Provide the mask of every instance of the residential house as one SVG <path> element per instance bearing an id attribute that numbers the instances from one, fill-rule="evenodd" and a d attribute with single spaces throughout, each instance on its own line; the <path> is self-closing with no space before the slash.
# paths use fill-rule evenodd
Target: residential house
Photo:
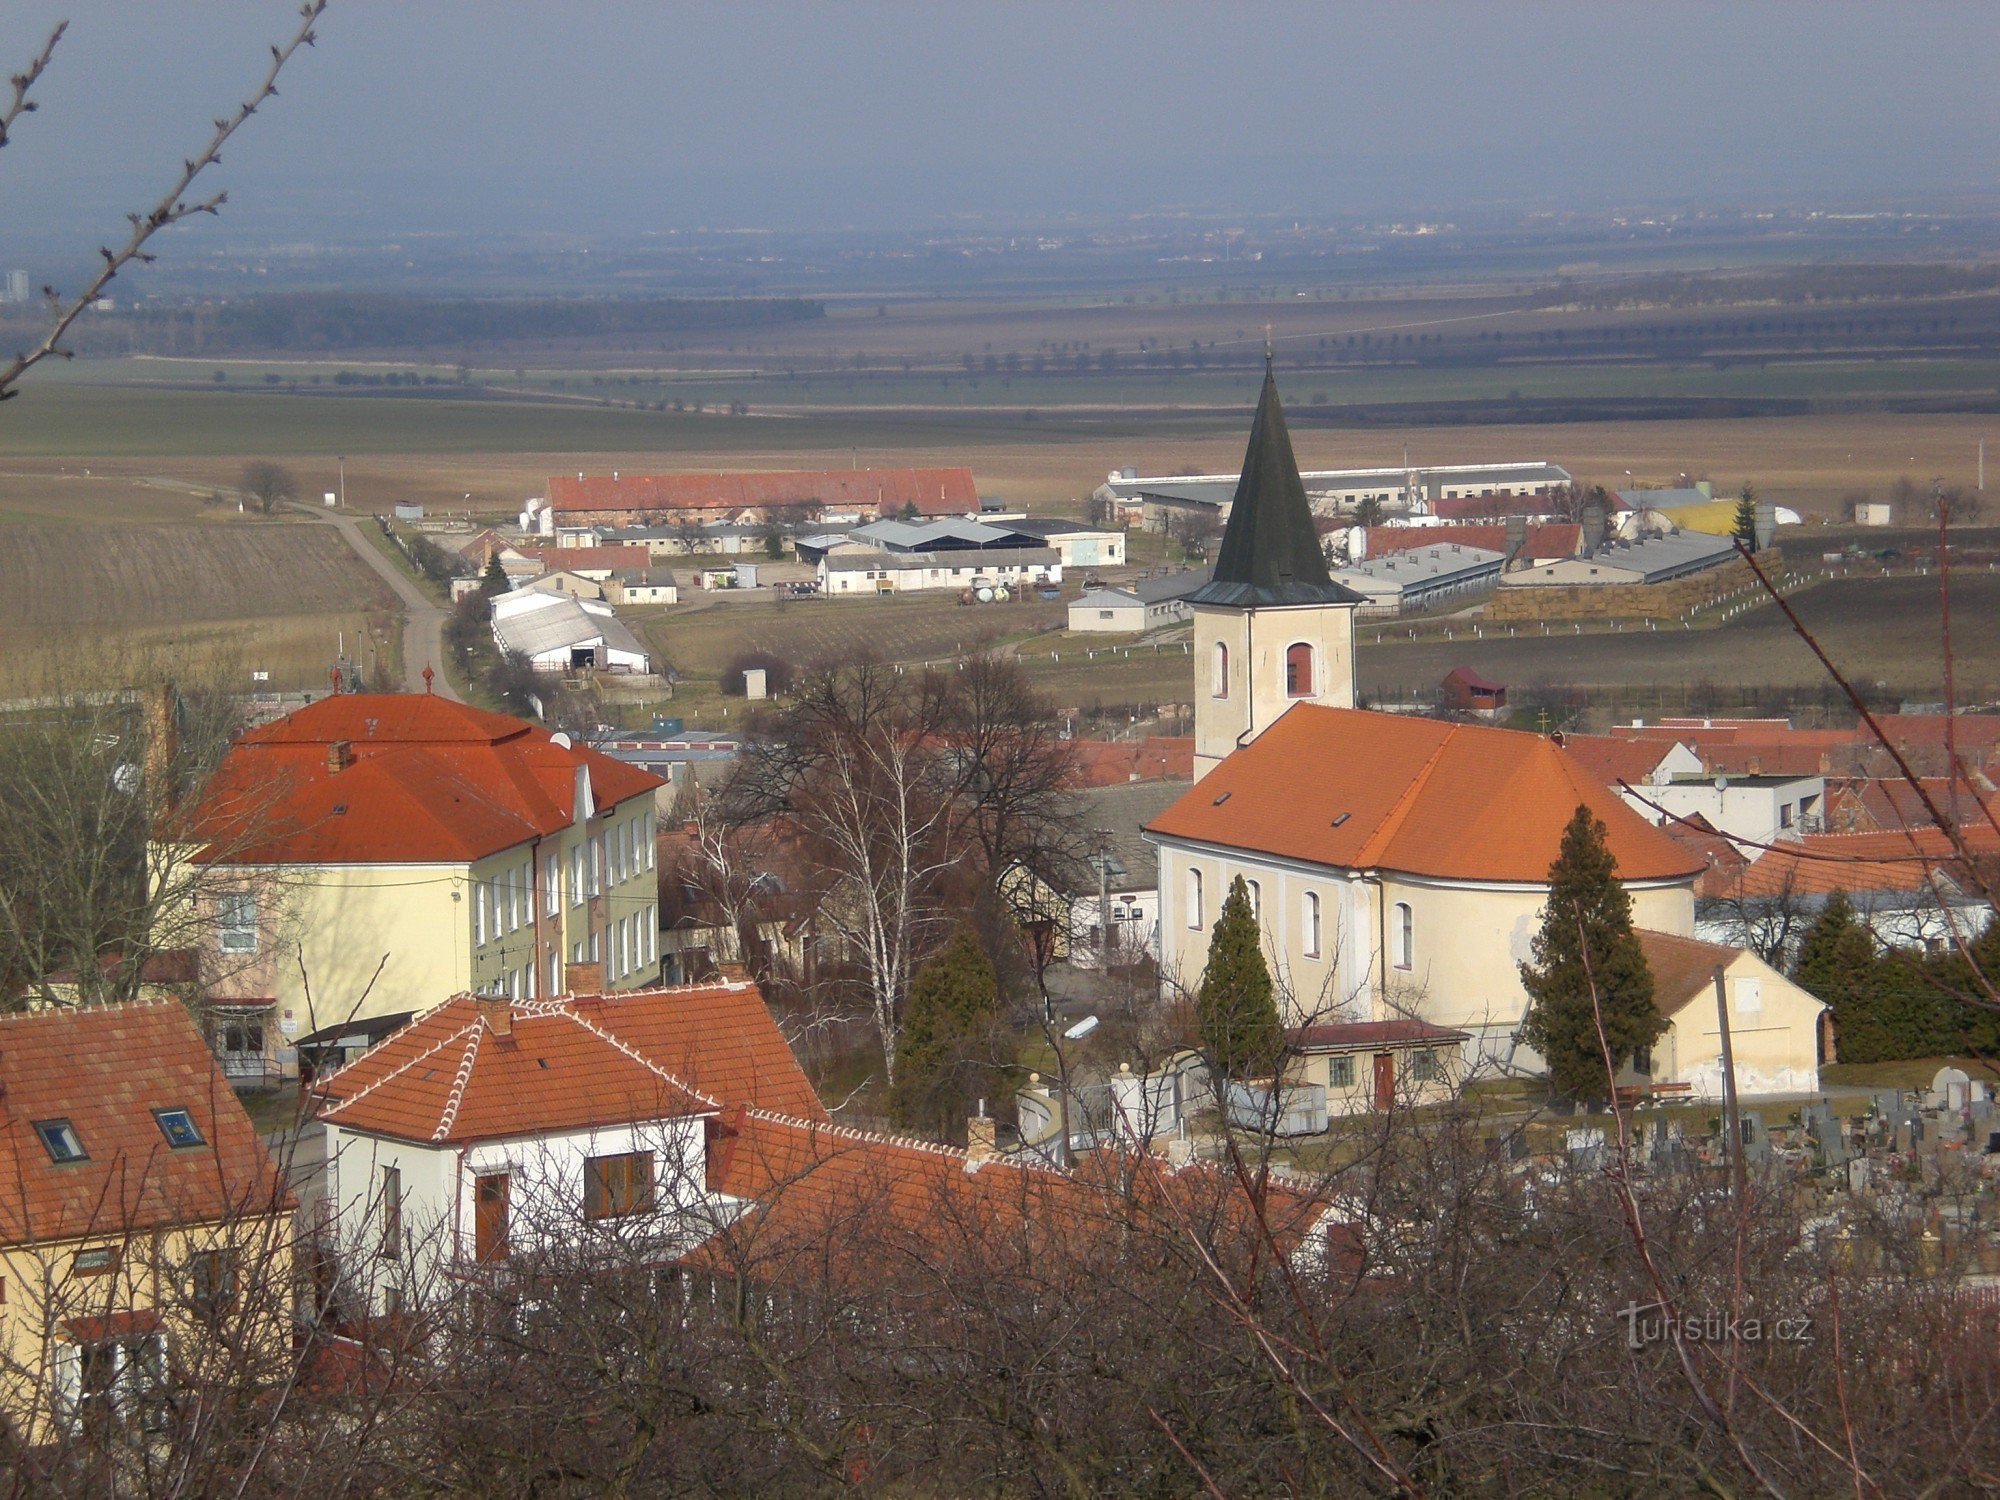
<path id="1" fill-rule="evenodd" d="M 650 565 L 651 555 L 646 547 L 632 545 L 581 545 L 528 549 L 528 555 L 538 560 L 546 571 L 574 574 L 601 586 L 618 572 L 645 568 Z"/>
<path id="2" fill-rule="evenodd" d="M 170 1001 L 20 1013 L 0 1018 L 0 1423 L 15 1441 L 49 1442 L 64 1425 L 92 1420 L 128 1424 L 137 1435 L 164 1416 L 179 1387 L 231 1366 L 229 1350 L 284 1352 L 291 1333 L 290 1245 L 292 1204 L 271 1158 L 183 1005 Z"/>
<path id="3" fill-rule="evenodd" d="M 180 833 L 176 856 L 214 867 L 201 898 L 215 905 L 202 962 L 210 1003 L 231 1008 L 245 1048 L 253 1023 L 262 1053 L 224 1062 L 291 1071 L 296 1037 L 360 1018 L 416 1010 L 467 990 L 530 997 L 587 985 L 621 989 L 651 984 L 658 972 L 653 775 L 521 721 L 425 694 L 333 695 L 244 734 L 232 745 Z"/>
<path id="4" fill-rule="evenodd" d="M 1714 1100 L 1722 1097 L 1722 1037 L 1716 990 L 1719 975 L 1727 1007 L 1731 1059 L 1739 1095 L 1817 1093 L 1819 1062 L 1833 1060 L 1823 1050 L 1830 1032 L 1826 1005 L 1745 948 L 1641 929 L 1638 935 L 1654 984 L 1654 1005 L 1669 1022 L 1666 1031 L 1628 1067 L 1629 1081 L 1684 1091 L 1699 1099 Z"/>
<path id="5" fill-rule="evenodd" d="M 621 570 L 613 574 L 607 585 L 607 596 L 614 605 L 624 606 L 642 604 L 676 604 L 679 598 L 678 584 L 673 571 L 658 566 Z"/>
<path id="6" fill-rule="evenodd" d="M 759 1108 L 807 1126 L 827 1116 L 753 985 L 725 984 L 532 1001 L 464 996 L 434 1007 L 345 1067 L 312 1083 L 313 1108 L 300 1138 L 301 1198 L 310 1230 L 337 1266 L 355 1316 L 382 1315 L 438 1297 L 458 1278 L 502 1274 L 511 1263 L 553 1257 L 588 1264 L 593 1254 L 670 1265 L 745 1207 L 717 1186 L 707 1155 L 725 1109 Z"/>

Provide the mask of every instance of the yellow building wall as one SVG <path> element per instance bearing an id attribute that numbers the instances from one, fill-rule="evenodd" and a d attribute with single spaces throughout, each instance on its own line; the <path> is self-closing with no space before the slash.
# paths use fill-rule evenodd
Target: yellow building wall
<path id="1" fill-rule="evenodd" d="M 1738 1092 L 1745 1094 L 1788 1094 L 1817 1092 L 1819 1024 L 1824 1004 L 1748 951 L 1742 951 L 1725 970 L 1724 982 Z M 1669 1028 L 1654 1048 L 1653 1082 L 1689 1082 L 1700 1097 L 1721 1097 L 1721 1031 L 1711 986 L 1669 1017 Z M 1756 1005 L 1747 1004 L 1749 987 L 1755 986 Z"/>
<path id="2" fill-rule="evenodd" d="M 1196 738 L 1194 776 L 1198 780 L 1241 742 L 1247 743 L 1297 702 L 1349 708 L 1354 707 L 1354 607 L 1318 606 L 1248 610 L 1196 605 L 1193 624 Z M 1286 692 L 1285 657 L 1288 647 L 1301 640 L 1315 647 L 1315 677 L 1313 693 L 1295 699 Z M 1229 655 L 1228 694 L 1217 694 L 1216 645 L 1226 645 Z"/>
<path id="3" fill-rule="evenodd" d="M 39 1245 L 0 1248 L 0 1276 L 4 1276 L 4 1299 L 0 1299 L 0 1411 L 28 1443 L 52 1441 L 59 1421 L 57 1347 L 78 1342 L 70 1320 L 157 1309 L 170 1368 L 197 1385 L 208 1368 L 223 1369 L 232 1358 L 226 1344 L 233 1339 L 250 1357 L 236 1356 L 233 1378 L 253 1374 L 261 1360 L 275 1367 L 288 1353 L 292 1310 L 291 1216 L 286 1214 L 193 1225 L 158 1232 L 94 1236 Z M 234 1306 L 214 1327 L 201 1317 L 189 1297 L 189 1266 L 196 1252 L 228 1247 L 235 1251 L 238 1291 Z M 119 1254 L 116 1271 L 78 1276 L 74 1269 L 77 1253 L 110 1248 Z"/>

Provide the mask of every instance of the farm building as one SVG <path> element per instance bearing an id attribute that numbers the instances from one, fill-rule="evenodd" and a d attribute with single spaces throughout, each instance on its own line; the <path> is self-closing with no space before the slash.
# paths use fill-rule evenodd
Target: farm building
<path id="1" fill-rule="evenodd" d="M 1572 480 L 1568 470 L 1548 462 L 1505 462 L 1488 464 L 1303 471 L 1298 474 L 1313 510 L 1326 514 L 1368 500 L 1411 512 L 1444 514 L 1438 503 L 1483 498 L 1547 496 Z M 1128 469 L 1110 475 L 1096 493 L 1115 504 L 1138 502 L 1146 529 L 1164 530 L 1169 515 L 1195 508 L 1225 519 L 1240 475 L 1226 474 L 1145 478 Z"/>
<path id="2" fill-rule="evenodd" d="M 731 556 L 764 551 L 770 527 L 762 523 L 709 522 L 700 524 L 560 527 L 555 534 L 559 546 L 643 546 L 652 558 L 698 554 Z"/>
<path id="3" fill-rule="evenodd" d="M 1005 523 L 1009 530 L 1038 539 L 1042 544 L 1056 548 L 1064 566 L 1069 568 L 1120 567 L 1126 563 L 1126 536 L 1122 530 L 1108 530 L 1060 519 L 1033 520 L 1021 519 Z"/>
<path id="4" fill-rule="evenodd" d="M 494 600 L 493 634 L 503 651 L 522 653 L 538 671 L 565 671 L 584 668 L 616 672 L 650 672 L 650 656 L 608 604 L 555 593 L 522 591 Z"/>
<path id="5" fill-rule="evenodd" d="M 817 577 L 821 591 L 830 596 L 870 595 L 943 589 L 960 590 L 1004 586 L 1010 591 L 1042 583 L 1059 584 L 1063 566 L 1054 548 L 1009 548 L 995 551 L 961 550 L 898 553 L 883 551 L 842 551 L 820 558 Z"/>
<path id="6" fill-rule="evenodd" d="M 1346 533 L 1349 559 L 1356 562 L 1444 544 L 1478 547 L 1501 553 L 1505 569 L 1574 556 L 1579 550 L 1582 529 L 1577 523 L 1533 522 L 1517 517 L 1487 524 L 1392 525 L 1350 528 Z"/>
<path id="7" fill-rule="evenodd" d="M 801 522 L 840 513 L 889 518 L 911 511 L 928 517 L 977 514 L 980 503 L 969 467 L 938 467 L 721 473 L 561 475 L 550 478 L 546 504 L 524 513 L 523 526 L 552 535 L 558 526 L 602 523 L 615 526 L 647 525 L 670 519 L 692 522 Z"/>
<path id="8" fill-rule="evenodd" d="M 1140 634 L 1188 621 L 1194 612 L 1189 596 L 1210 580 L 1211 569 L 1201 568 L 1088 591 L 1068 607 L 1068 628 L 1075 632 Z"/>
<path id="9" fill-rule="evenodd" d="M 1332 570 L 1334 580 L 1364 597 L 1359 613 L 1364 616 L 1385 616 L 1430 609 L 1489 592 L 1500 578 L 1503 559 L 1500 552 L 1451 543 L 1399 551 Z"/>
<path id="10" fill-rule="evenodd" d="M 607 584 L 607 596 L 614 604 L 625 605 L 646 603 L 673 604 L 678 602 L 679 591 L 677 581 L 672 571 L 662 568 L 649 567 L 616 571 Z"/>
<path id="11" fill-rule="evenodd" d="M 1720 566 L 1737 556 L 1733 539 L 1682 531 L 1673 535 L 1609 541 L 1592 554 L 1542 564 L 1507 574 L 1499 580 L 1502 588 L 1662 583 Z"/>
<path id="12" fill-rule="evenodd" d="M 646 567 L 652 559 L 644 547 L 619 545 L 615 546 L 572 546 L 532 548 L 525 550 L 528 556 L 540 562 L 546 571 L 563 570 L 602 583 L 618 570 Z"/>

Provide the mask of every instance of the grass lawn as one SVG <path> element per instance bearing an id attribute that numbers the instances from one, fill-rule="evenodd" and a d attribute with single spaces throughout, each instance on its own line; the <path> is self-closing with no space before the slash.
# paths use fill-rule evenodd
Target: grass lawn
<path id="1" fill-rule="evenodd" d="M 1913 1089 L 1928 1088 L 1938 1071 L 1946 1067 L 1957 1067 L 1975 1079 L 2000 1081 L 2000 1062 L 1969 1057 L 1932 1057 L 1869 1063 L 1836 1063 L 1823 1066 L 1819 1071 L 1823 1084 L 1860 1087 Z"/>

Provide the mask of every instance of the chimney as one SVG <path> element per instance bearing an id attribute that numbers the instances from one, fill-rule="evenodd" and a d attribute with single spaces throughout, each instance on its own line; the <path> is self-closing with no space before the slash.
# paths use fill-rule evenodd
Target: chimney
<path id="1" fill-rule="evenodd" d="M 511 1036 L 512 1024 L 512 1013 L 511 1002 L 505 997 L 482 997 L 477 1002 L 479 1017 L 496 1038 Z"/>
<path id="2" fill-rule="evenodd" d="M 175 710 L 176 690 L 170 681 L 145 692 L 143 700 L 144 716 L 142 754 L 142 772 L 147 793 L 157 799 L 157 807 L 171 809 L 176 801 L 177 723 Z"/>
<path id="3" fill-rule="evenodd" d="M 1527 522 L 1525 516 L 1508 516 L 1505 522 L 1502 571 L 1510 571 L 1520 563 L 1527 544 Z"/>
<path id="4" fill-rule="evenodd" d="M 747 966 L 742 961 L 725 961 L 716 963 L 716 971 L 721 980 L 731 982 L 740 982 L 747 981 L 749 977 Z"/>
<path id="5" fill-rule="evenodd" d="M 1592 504 L 1584 508 L 1581 526 L 1581 556 L 1590 557 L 1597 555 L 1604 542 L 1606 527 L 1605 509 L 1599 504 Z"/>
<path id="6" fill-rule="evenodd" d="M 327 747 L 327 769 L 330 774 L 337 774 L 354 764 L 354 754 L 351 741 L 343 739 L 330 742 Z"/>
<path id="7" fill-rule="evenodd" d="M 565 987 L 570 995 L 591 995 L 601 993 L 603 985 L 602 964 L 596 961 L 569 963 L 565 969 Z"/>
<path id="8" fill-rule="evenodd" d="M 967 1170 L 972 1170 L 998 1155 L 996 1122 L 985 1110 L 985 1100 L 980 1100 L 980 1113 L 968 1118 L 966 1164 Z"/>

